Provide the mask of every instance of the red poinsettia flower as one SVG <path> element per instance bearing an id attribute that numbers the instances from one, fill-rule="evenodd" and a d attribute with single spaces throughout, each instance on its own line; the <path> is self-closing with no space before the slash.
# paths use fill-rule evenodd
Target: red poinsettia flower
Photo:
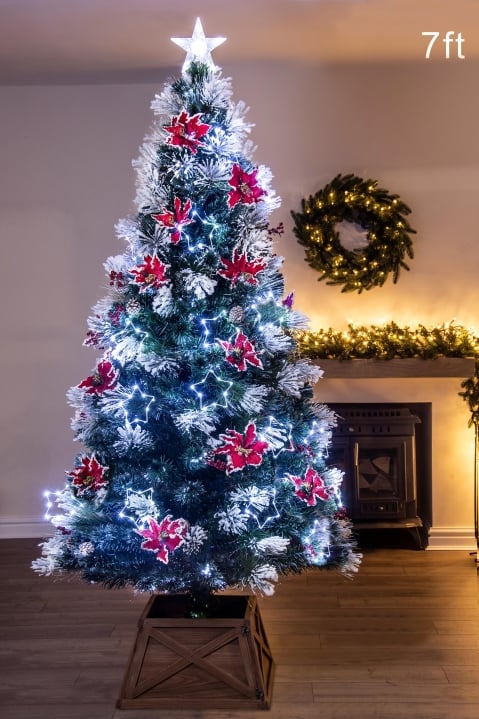
<path id="1" fill-rule="evenodd" d="M 100 394 L 116 386 L 118 378 L 118 374 L 113 365 L 110 361 L 105 359 L 99 362 L 94 373 L 82 381 L 78 386 L 80 388 L 86 388 L 86 393 L 91 394 Z"/>
<path id="2" fill-rule="evenodd" d="M 225 434 L 219 436 L 226 443 L 213 451 L 213 455 L 226 455 L 226 475 L 236 471 L 240 471 L 247 465 L 259 466 L 262 462 L 263 456 L 268 447 L 268 443 L 257 439 L 255 422 L 249 422 L 245 430 L 244 435 L 234 430 L 227 429 Z"/>
<path id="3" fill-rule="evenodd" d="M 166 265 L 157 258 L 147 255 L 143 257 L 144 262 L 136 267 L 129 270 L 131 274 L 135 275 L 134 283 L 141 285 L 140 292 L 144 292 L 150 289 L 156 289 L 168 281 L 165 275 Z"/>
<path id="4" fill-rule="evenodd" d="M 217 339 L 217 341 L 225 351 L 225 360 L 239 371 L 244 371 L 247 369 L 246 364 L 248 363 L 259 368 L 263 367 L 262 363 L 255 350 L 254 344 L 249 340 L 247 336 L 239 331 L 236 337 L 234 343 Z"/>
<path id="5" fill-rule="evenodd" d="M 309 506 L 315 506 L 317 498 L 327 501 L 329 498 L 329 494 L 323 480 L 313 468 L 309 467 L 306 471 L 304 478 L 296 476 L 288 475 L 288 477 L 293 483 L 295 487 L 295 494 Z"/>
<path id="6" fill-rule="evenodd" d="M 109 482 L 104 476 L 109 467 L 100 464 L 94 455 L 90 457 L 85 455 L 81 459 L 81 465 L 70 472 L 66 474 L 72 478 L 72 485 L 76 490 L 77 495 L 81 496 L 87 493 L 95 493 L 99 490 L 108 486 Z"/>
<path id="7" fill-rule="evenodd" d="M 232 175 L 228 181 L 229 185 L 234 188 L 229 191 L 228 204 L 230 208 L 234 207 L 237 203 L 242 203 L 249 204 L 258 202 L 262 196 L 267 195 L 266 191 L 257 185 L 257 176 L 258 170 L 256 169 L 249 173 L 243 170 L 239 164 L 235 164 L 232 169 Z"/>
<path id="8" fill-rule="evenodd" d="M 162 213 L 152 214 L 153 219 L 161 225 L 173 229 L 171 236 L 171 241 L 176 245 L 180 240 L 183 227 L 195 221 L 189 217 L 192 206 L 191 200 L 187 199 L 182 207 L 181 198 L 175 197 L 174 202 L 174 212 L 164 209 Z"/>
<path id="9" fill-rule="evenodd" d="M 258 258 L 251 261 L 247 261 L 246 254 L 240 254 L 236 248 L 233 252 L 233 256 L 231 261 L 225 258 L 220 258 L 220 262 L 224 265 L 225 269 L 218 270 L 218 274 L 231 281 L 231 286 L 234 287 L 237 281 L 241 280 L 248 284 L 257 285 L 258 281 L 256 275 L 265 269 L 267 265 L 266 261 L 262 258 Z"/>
<path id="10" fill-rule="evenodd" d="M 188 527 L 186 520 L 182 518 L 172 520 L 172 515 L 168 515 L 158 524 L 154 518 L 148 518 L 149 528 L 141 530 L 134 530 L 146 540 L 141 544 L 141 548 L 151 551 L 156 552 L 156 559 L 166 564 L 169 562 L 169 552 L 172 552 L 184 543 Z"/>
<path id="11" fill-rule="evenodd" d="M 186 111 L 182 111 L 179 116 L 173 116 L 171 125 L 164 128 L 172 135 L 167 139 L 167 144 L 186 147 L 196 154 L 198 146 L 202 145 L 201 138 L 204 137 L 210 128 L 210 125 L 200 122 L 201 112 L 190 117 Z"/>

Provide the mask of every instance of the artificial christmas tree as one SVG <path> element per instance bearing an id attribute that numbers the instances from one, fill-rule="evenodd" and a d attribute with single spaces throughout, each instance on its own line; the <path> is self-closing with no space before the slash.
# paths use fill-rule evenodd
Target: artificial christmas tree
<path id="1" fill-rule="evenodd" d="M 91 374 L 68 392 L 76 412 L 72 424 L 77 440 L 84 445 L 62 490 L 49 497 L 49 511 L 57 532 L 43 544 L 43 556 L 33 563 L 39 573 L 80 572 L 85 579 L 112 587 L 130 585 L 143 592 L 187 595 L 191 600 L 189 615 L 208 615 L 215 593 L 230 587 L 271 595 L 279 575 L 321 565 L 355 572 L 359 561 L 340 499 L 341 472 L 327 465 L 327 449 L 334 417 L 327 407 L 313 401 L 312 387 L 321 371 L 297 354 L 293 332 L 306 327 L 305 317 L 293 309 L 292 295 L 285 296 L 280 257 L 275 255 L 269 217 L 280 202 L 271 187 L 271 171 L 253 162 L 245 104 L 232 102 L 231 83 L 212 62 L 210 52 L 219 41 L 205 38 L 199 20 L 192 38 L 176 40 L 188 53 L 180 78 L 167 84 L 151 105 L 158 118 L 136 164 L 138 174 L 137 215 L 117 224 L 118 236 L 126 241 L 126 251 L 105 263 L 111 289 L 92 311 L 86 342 L 101 354 Z"/>

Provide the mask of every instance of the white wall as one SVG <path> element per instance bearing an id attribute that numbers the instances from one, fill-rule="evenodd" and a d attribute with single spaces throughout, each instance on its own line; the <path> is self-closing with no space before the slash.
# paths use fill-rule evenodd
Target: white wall
<path id="1" fill-rule="evenodd" d="M 272 219 L 274 224 L 283 220 L 288 230 L 277 246 L 286 259 L 285 273 L 289 290 L 296 289 L 296 306 L 309 314 L 314 326 L 342 328 L 350 321 L 360 324 L 394 320 L 401 324 L 435 324 L 455 318 L 462 324 L 475 326 L 478 303 L 477 199 L 479 179 L 477 64 L 468 61 L 428 63 L 424 60 L 417 64 L 365 66 L 265 65 L 225 67 L 224 74 L 232 77 L 236 100 L 244 100 L 250 107 L 257 162 L 270 166 L 275 176 L 274 188 L 283 198 L 283 207 Z M 104 259 L 123 250 L 113 234 L 116 221 L 133 211 L 135 174 L 130 167 L 151 121 L 149 102 L 171 73 L 164 74 L 155 85 L 0 87 L 0 245 L 1 413 L 0 536 L 37 536 L 44 509 L 42 490 L 59 488 L 79 446 L 73 443 L 65 391 L 88 375 L 95 362 L 95 351 L 81 347 L 91 306 L 105 293 Z M 397 193 L 413 209 L 409 220 L 417 232 L 414 240 L 416 257 L 398 281 L 356 296 L 317 282 L 317 274 L 303 261 L 303 251 L 292 234 L 291 210 L 299 210 L 301 198 L 315 192 L 341 171 L 375 179 L 392 193 Z M 464 403 L 464 428 L 467 433 L 467 408 Z"/>

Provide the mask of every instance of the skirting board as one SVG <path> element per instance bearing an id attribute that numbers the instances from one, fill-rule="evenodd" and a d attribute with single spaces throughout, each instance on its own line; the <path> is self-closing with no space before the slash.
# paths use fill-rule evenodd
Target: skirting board
<path id="1" fill-rule="evenodd" d="M 475 551 L 479 549 L 473 528 L 465 527 L 432 527 L 429 532 L 429 542 L 427 550 L 452 550 Z M 51 536 L 55 532 L 53 527 L 49 522 L 30 520 L 8 520 L 5 518 L 0 520 L 0 539 L 31 538 L 43 538 Z"/>
<path id="2" fill-rule="evenodd" d="M 473 528 L 465 527 L 432 527 L 429 531 L 429 542 L 427 550 L 454 550 L 477 551 L 478 545 Z"/>
<path id="3" fill-rule="evenodd" d="M 50 522 L 24 519 L 5 519 L 0 519 L 0 539 L 40 538 L 45 538 L 54 535 L 54 527 Z"/>

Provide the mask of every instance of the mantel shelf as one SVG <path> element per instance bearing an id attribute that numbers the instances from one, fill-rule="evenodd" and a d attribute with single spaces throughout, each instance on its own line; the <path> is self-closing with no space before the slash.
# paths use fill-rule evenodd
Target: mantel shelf
<path id="1" fill-rule="evenodd" d="M 363 359 L 340 360 L 324 359 L 315 360 L 314 364 L 319 366 L 324 372 L 324 379 L 331 379 L 406 378 L 442 378 L 453 377 L 465 379 L 474 375 L 475 369 L 475 358 L 445 358 L 426 360 L 415 358 L 393 359 L 389 360 Z"/>

